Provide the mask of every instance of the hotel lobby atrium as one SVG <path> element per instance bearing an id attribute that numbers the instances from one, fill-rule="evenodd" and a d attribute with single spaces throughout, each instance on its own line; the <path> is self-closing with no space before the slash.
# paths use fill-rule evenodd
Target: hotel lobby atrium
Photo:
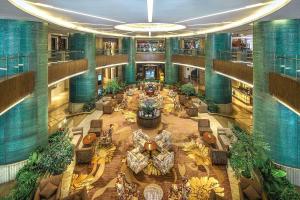
<path id="1" fill-rule="evenodd" d="M 102 0 L 86 0 L 82 1 L 60 0 L 0 0 L 0 200 L 300 200 L 300 0 Z"/>

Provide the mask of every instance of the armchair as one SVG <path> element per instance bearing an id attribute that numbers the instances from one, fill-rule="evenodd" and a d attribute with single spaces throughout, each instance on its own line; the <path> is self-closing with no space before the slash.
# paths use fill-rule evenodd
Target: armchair
<path id="1" fill-rule="evenodd" d="M 171 152 L 165 151 L 154 157 L 153 158 L 153 162 L 154 166 L 158 168 L 161 172 L 163 174 L 167 174 L 174 165 L 174 152 Z"/>
<path id="2" fill-rule="evenodd" d="M 104 120 L 100 119 L 98 120 L 91 120 L 90 124 L 90 128 L 88 132 L 89 133 L 95 133 L 98 138 L 100 136 L 102 131 L 103 121 Z"/>
<path id="3" fill-rule="evenodd" d="M 94 155 L 94 152 L 95 148 L 93 144 L 91 147 L 83 147 L 83 144 L 81 144 L 81 147 L 75 149 L 76 161 L 77 164 L 89 164 L 91 162 Z"/>
<path id="4" fill-rule="evenodd" d="M 140 154 L 139 148 L 136 148 L 128 152 L 127 155 L 127 165 L 137 174 L 145 168 L 148 164 L 149 160 L 148 156 L 146 156 L 141 153 Z"/>
<path id="5" fill-rule="evenodd" d="M 203 133 L 206 132 L 212 132 L 212 129 L 210 127 L 210 123 L 209 119 L 200 119 L 198 122 L 198 129 L 200 136 L 203 136 Z"/>
<path id="6" fill-rule="evenodd" d="M 158 145 L 158 149 L 161 151 L 165 149 L 168 150 L 170 149 L 171 145 L 171 133 L 165 130 L 163 130 L 161 134 L 157 135 L 154 139 L 157 145 Z"/>
<path id="7" fill-rule="evenodd" d="M 39 184 L 34 196 L 34 200 L 40 200 L 44 199 L 48 200 L 56 200 L 60 199 L 61 187 L 62 175 L 58 175 L 54 176 L 51 176 L 47 178 L 42 179 Z"/>
<path id="8" fill-rule="evenodd" d="M 138 130 L 133 133 L 133 142 L 136 148 L 137 146 L 140 150 L 144 148 L 144 146 L 145 142 L 149 140 L 150 138 L 149 136 L 143 133 L 141 129 Z"/>
<path id="9" fill-rule="evenodd" d="M 112 100 L 111 101 L 107 101 L 103 103 L 103 113 L 106 114 L 112 114 L 114 110 L 114 106 Z"/>

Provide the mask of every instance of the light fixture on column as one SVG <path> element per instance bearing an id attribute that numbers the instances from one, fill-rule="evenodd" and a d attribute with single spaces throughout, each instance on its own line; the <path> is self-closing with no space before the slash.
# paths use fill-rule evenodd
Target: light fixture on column
<path id="1" fill-rule="evenodd" d="M 148 18 L 148 22 L 151 23 L 153 18 L 153 8 L 154 0 L 147 0 L 147 4 Z"/>

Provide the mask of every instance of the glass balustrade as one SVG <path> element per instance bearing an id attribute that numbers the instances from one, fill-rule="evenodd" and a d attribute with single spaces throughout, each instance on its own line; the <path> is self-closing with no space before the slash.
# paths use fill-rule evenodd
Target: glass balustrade
<path id="1" fill-rule="evenodd" d="M 116 55 L 127 54 L 127 50 L 123 49 L 96 49 L 96 55 Z"/>
<path id="2" fill-rule="evenodd" d="M 76 60 L 83 59 L 84 57 L 84 51 L 49 51 L 48 54 L 48 61 L 49 63 L 58 62 L 63 62 L 72 60 Z"/>
<path id="3" fill-rule="evenodd" d="M 30 55 L 26 55 L 16 54 L 18 55 L 13 55 L 1 56 L 0 59 L 0 79 L 5 79 L 11 76 L 21 73 L 29 71 L 29 70 L 31 67 L 32 66 L 29 66 L 33 64 L 31 60 L 32 60 Z"/>
<path id="4" fill-rule="evenodd" d="M 205 53 L 204 49 L 175 49 L 174 52 L 174 54 L 182 55 L 197 56 L 204 56 L 205 54 Z"/>

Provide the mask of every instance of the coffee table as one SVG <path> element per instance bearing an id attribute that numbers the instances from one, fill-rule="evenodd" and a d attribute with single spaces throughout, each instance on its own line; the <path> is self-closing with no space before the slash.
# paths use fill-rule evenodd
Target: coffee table
<path id="1" fill-rule="evenodd" d="M 152 156 L 152 151 L 158 150 L 157 149 L 158 145 L 157 144 L 155 141 L 151 140 L 150 140 L 146 142 L 145 141 L 144 148 L 147 152 L 148 150 L 151 158 Z"/>
<path id="2" fill-rule="evenodd" d="M 91 146 L 93 143 L 97 138 L 95 133 L 90 133 L 86 135 L 83 139 L 83 145 L 87 147 Z"/>

